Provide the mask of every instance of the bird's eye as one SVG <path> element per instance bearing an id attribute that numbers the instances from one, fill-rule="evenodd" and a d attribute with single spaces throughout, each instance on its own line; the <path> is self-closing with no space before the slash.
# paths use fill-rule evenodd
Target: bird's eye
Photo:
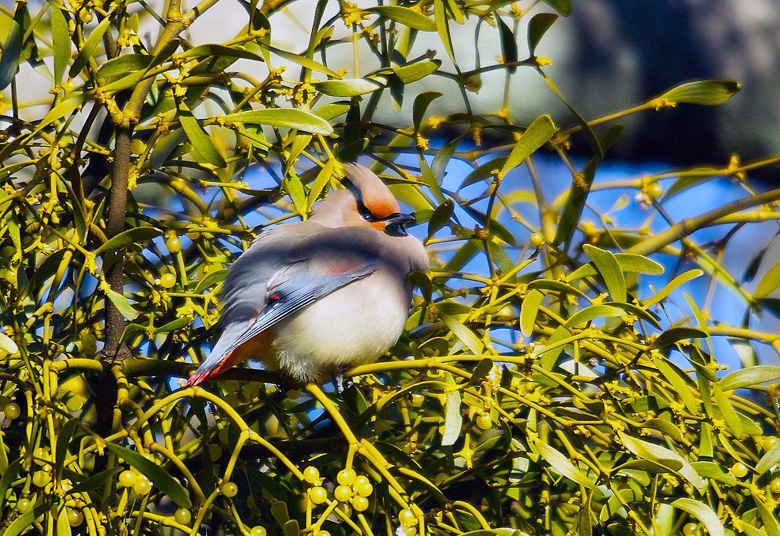
<path id="1" fill-rule="evenodd" d="M 358 211 L 363 220 L 370 222 L 374 222 L 378 220 L 368 208 L 362 203 L 358 203 Z"/>

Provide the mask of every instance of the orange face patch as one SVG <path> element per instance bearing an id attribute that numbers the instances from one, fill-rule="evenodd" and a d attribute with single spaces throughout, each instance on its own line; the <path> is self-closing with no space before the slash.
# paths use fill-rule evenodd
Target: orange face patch
<path id="1" fill-rule="evenodd" d="M 387 217 L 392 214 L 400 212 L 400 208 L 397 202 L 394 198 L 386 199 L 388 198 L 364 198 L 363 200 L 366 208 L 377 218 L 382 219 Z"/>

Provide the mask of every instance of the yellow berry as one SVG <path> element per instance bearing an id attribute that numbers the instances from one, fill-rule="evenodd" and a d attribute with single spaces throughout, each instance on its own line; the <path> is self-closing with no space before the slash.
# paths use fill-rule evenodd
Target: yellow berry
<path id="1" fill-rule="evenodd" d="M 663 194 L 663 188 L 659 183 L 655 182 L 650 184 L 645 188 L 645 192 L 651 200 L 661 197 Z"/>
<path id="2" fill-rule="evenodd" d="M 22 498 L 17 501 L 17 511 L 23 514 L 27 512 L 31 509 L 33 505 L 31 501 L 27 498 Z"/>
<path id="3" fill-rule="evenodd" d="M 181 241 L 176 235 L 172 235 L 167 238 L 165 242 L 167 248 L 170 253 L 175 254 L 181 251 L 182 247 Z"/>
<path id="4" fill-rule="evenodd" d="M 212 462 L 216 461 L 220 459 L 222 455 L 222 449 L 221 445 L 212 444 L 208 446 L 208 451 L 209 457 Z"/>
<path id="5" fill-rule="evenodd" d="M 124 470 L 119 476 L 119 485 L 123 487 L 133 487 L 137 480 L 137 474 L 130 470 Z"/>
<path id="6" fill-rule="evenodd" d="M 322 504 L 322 503 L 326 502 L 327 498 L 327 491 L 323 487 L 317 486 L 309 489 L 309 496 L 312 502 L 316 505 Z"/>
<path id="7" fill-rule="evenodd" d="M 79 526 L 84 522 L 84 517 L 81 511 L 77 509 L 67 509 L 67 518 L 70 526 L 75 527 Z"/>
<path id="8" fill-rule="evenodd" d="M 357 495 L 353 497 L 351 502 L 352 506 L 356 511 L 361 512 L 365 511 L 369 506 L 369 500 L 365 497 Z"/>
<path id="9" fill-rule="evenodd" d="M 45 486 L 50 482 L 51 478 L 50 474 L 46 471 L 40 470 L 42 471 L 37 471 L 33 474 L 32 481 L 33 485 L 37 487 L 41 488 Z"/>
<path id="10" fill-rule="evenodd" d="M 356 472 L 352 469 L 344 469 L 338 473 L 337 478 L 338 483 L 344 486 L 351 486 L 355 481 L 357 477 Z"/>
<path id="11" fill-rule="evenodd" d="M 765 452 L 770 450 L 780 442 L 780 440 L 776 437 L 767 436 L 762 439 L 761 444 L 762 448 Z"/>
<path id="12" fill-rule="evenodd" d="M 541 233 L 536 232 L 531 235 L 530 239 L 530 243 L 533 247 L 538 248 L 540 248 L 545 243 L 545 239 Z"/>
<path id="13" fill-rule="evenodd" d="M 488 412 L 482 412 L 478 414 L 476 419 L 476 423 L 479 428 L 485 430 L 492 428 L 492 420 Z"/>
<path id="14" fill-rule="evenodd" d="M 401 511 L 398 516 L 398 519 L 402 526 L 407 527 L 414 525 L 417 521 L 416 516 L 413 511 L 409 508 L 408 508 Z"/>
<path id="15" fill-rule="evenodd" d="M 303 473 L 304 479 L 307 483 L 312 484 L 316 484 L 319 479 L 319 472 L 317 468 L 312 466 L 309 466 L 304 469 Z"/>
<path id="16" fill-rule="evenodd" d="M 731 472 L 735 477 L 740 478 L 745 477 L 748 473 L 748 468 L 743 463 L 739 462 L 734 464 L 731 468 Z"/>
<path id="17" fill-rule="evenodd" d="M 683 528 L 683 534 L 686 536 L 690 536 L 696 532 L 697 528 L 697 524 L 695 523 L 687 523 Z"/>
<path id="18" fill-rule="evenodd" d="M 144 496 L 150 493 L 152 488 L 151 482 L 144 476 L 139 476 L 134 484 L 133 489 L 136 494 L 140 496 Z"/>
<path id="19" fill-rule="evenodd" d="M 176 522 L 182 525 L 189 525 L 191 518 L 191 513 L 189 509 L 183 508 L 178 508 L 175 513 L 174 518 Z"/>
<path id="20" fill-rule="evenodd" d="M 319 530 L 318 532 L 317 530 L 316 536 L 330 536 L 330 534 L 328 531 L 324 530 Z"/>
<path id="21" fill-rule="evenodd" d="M 168 289 L 173 287 L 176 283 L 176 276 L 171 273 L 166 273 L 161 275 L 159 283 L 161 287 Z"/>
<path id="22" fill-rule="evenodd" d="M 12 420 L 18 418 L 21 414 L 21 409 L 18 404 L 14 403 L 9 403 L 5 408 L 4 412 L 7 419 Z"/>
<path id="23" fill-rule="evenodd" d="M 423 404 L 425 399 L 424 395 L 417 393 L 415 393 L 411 395 L 410 400 L 412 406 L 415 407 L 421 407 Z"/>
<path id="24" fill-rule="evenodd" d="M 81 22 L 85 24 L 89 24 L 93 19 L 93 13 L 87 10 L 83 10 L 79 12 L 79 18 Z"/>
<path id="25" fill-rule="evenodd" d="M 334 498 L 341 502 L 346 502 L 350 500 L 353 494 L 351 488 L 346 485 L 342 485 L 337 487 L 334 491 Z"/>
<path id="26" fill-rule="evenodd" d="M 44 461 L 49 459 L 49 451 L 47 448 L 43 447 L 38 447 L 33 453 L 33 457 L 36 458 L 36 461 Z"/>
<path id="27" fill-rule="evenodd" d="M 225 497 L 230 498 L 235 497 L 238 492 L 238 488 L 236 484 L 232 482 L 227 482 L 222 485 L 221 488 L 222 493 Z"/>
<path id="28" fill-rule="evenodd" d="M 362 475 L 357 477 L 353 485 L 353 488 L 357 496 L 367 497 L 371 495 L 373 491 L 373 487 L 369 479 L 365 476 Z"/>
<path id="29" fill-rule="evenodd" d="M 253 536 L 266 536 L 267 534 L 265 527 L 259 525 L 254 527 L 250 530 L 250 535 Z"/>
<path id="30" fill-rule="evenodd" d="M 770 482 L 769 487 L 771 493 L 776 494 L 774 495 L 780 494 L 780 478 L 775 478 Z"/>

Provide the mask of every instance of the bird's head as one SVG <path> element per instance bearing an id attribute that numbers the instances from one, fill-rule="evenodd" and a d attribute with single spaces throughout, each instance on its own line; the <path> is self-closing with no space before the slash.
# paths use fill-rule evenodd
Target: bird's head
<path id="1" fill-rule="evenodd" d="M 336 192 L 324 201 L 315 212 L 314 219 L 323 220 L 332 220 L 337 216 L 341 221 L 341 225 L 356 226 L 369 226 L 390 236 L 401 237 L 408 236 L 404 226 L 415 222 L 414 216 L 402 213 L 397 200 L 377 175 L 361 165 L 349 163 L 344 165 L 346 177 L 342 181 L 347 190 Z"/>

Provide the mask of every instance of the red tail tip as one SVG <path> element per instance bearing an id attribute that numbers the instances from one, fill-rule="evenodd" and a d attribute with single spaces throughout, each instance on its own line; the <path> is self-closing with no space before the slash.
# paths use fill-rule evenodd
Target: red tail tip
<path id="1" fill-rule="evenodd" d="M 196 373 L 189 377 L 186 382 L 187 387 L 197 386 L 208 377 L 208 373 Z"/>

